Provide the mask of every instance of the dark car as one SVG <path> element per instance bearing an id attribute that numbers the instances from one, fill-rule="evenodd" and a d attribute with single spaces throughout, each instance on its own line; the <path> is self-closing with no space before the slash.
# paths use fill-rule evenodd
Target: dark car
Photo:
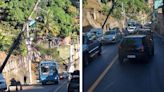
<path id="1" fill-rule="evenodd" d="M 145 35 L 151 40 L 153 40 L 153 31 L 151 29 L 147 28 L 141 28 L 143 29 L 138 29 L 137 32 L 137 34 L 141 35 Z"/>
<path id="2" fill-rule="evenodd" d="M 98 40 L 96 35 L 93 33 L 85 33 L 87 34 L 83 34 L 83 46 L 82 44 L 83 48 L 83 66 L 89 65 L 88 64 L 92 57 L 93 57 L 98 54 L 99 55 L 101 55 L 101 48 L 102 46 L 101 41 Z"/>
<path id="3" fill-rule="evenodd" d="M 80 70 L 76 70 L 71 74 L 72 76 L 72 77 L 70 81 L 69 80 L 68 88 L 68 92 L 79 92 L 79 89 L 80 85 L 79 87 L 80 83 L 79 80 L 80 82 L 79 71 Z"/>
<path id="4" fill-rule="evenodd" d="M 154 55 L 154 48 L 153 43 L 152 41 L 154 40 L 150 40 L 145 36 L 147 35 L 132 35 L 128 36 L 124 37 L 124 38 L 121 42 L 119 46 L 119 60 L 121 64 L 124 60 L 124 58 L 131 59 L 145 59 L 147 61 L 149 57 Z"/>

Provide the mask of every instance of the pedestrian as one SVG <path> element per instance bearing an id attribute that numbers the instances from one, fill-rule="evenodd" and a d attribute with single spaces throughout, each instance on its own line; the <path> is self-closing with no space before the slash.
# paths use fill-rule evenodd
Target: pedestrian
<path id="1" fill-rule="evenodd" d="M 24 76 L 24 84 L 27 84 L 27 78 L 28 77 Z"/>

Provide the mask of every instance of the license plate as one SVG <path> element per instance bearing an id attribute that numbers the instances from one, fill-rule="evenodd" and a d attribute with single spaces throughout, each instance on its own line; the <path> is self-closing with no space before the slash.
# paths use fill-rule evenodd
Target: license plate
<path id="1" fill-rule="evenodd" d="M 136 56 L 134 55 L 127 55 L 127 58 L 136 58 Z"/>

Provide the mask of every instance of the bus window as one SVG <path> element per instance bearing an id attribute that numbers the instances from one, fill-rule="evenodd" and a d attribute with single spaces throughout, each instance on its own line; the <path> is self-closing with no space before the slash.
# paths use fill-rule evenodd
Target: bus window
<path id="1" fill-rule="evenodd" d="M 44 73 L 48 73 L 49 71 L 49 67 L 47 66 L 42 66 L 41 68 L 41 72 Z"/>

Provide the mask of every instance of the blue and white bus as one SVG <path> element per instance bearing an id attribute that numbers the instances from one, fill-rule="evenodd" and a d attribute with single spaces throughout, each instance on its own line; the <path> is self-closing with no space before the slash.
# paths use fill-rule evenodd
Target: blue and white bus
<path id="1" fill-rule="evenodd" d="M 58 84 L 59 82 L 58 66 L 58 63 L 53 60 L 50 60 L 46 61 L 41 61 L 39 65 L 39 77 L 40 81 L 42 84 L 43 85 L 47 84 L 48 82 L 53 83 L 54 83 Z"/>

